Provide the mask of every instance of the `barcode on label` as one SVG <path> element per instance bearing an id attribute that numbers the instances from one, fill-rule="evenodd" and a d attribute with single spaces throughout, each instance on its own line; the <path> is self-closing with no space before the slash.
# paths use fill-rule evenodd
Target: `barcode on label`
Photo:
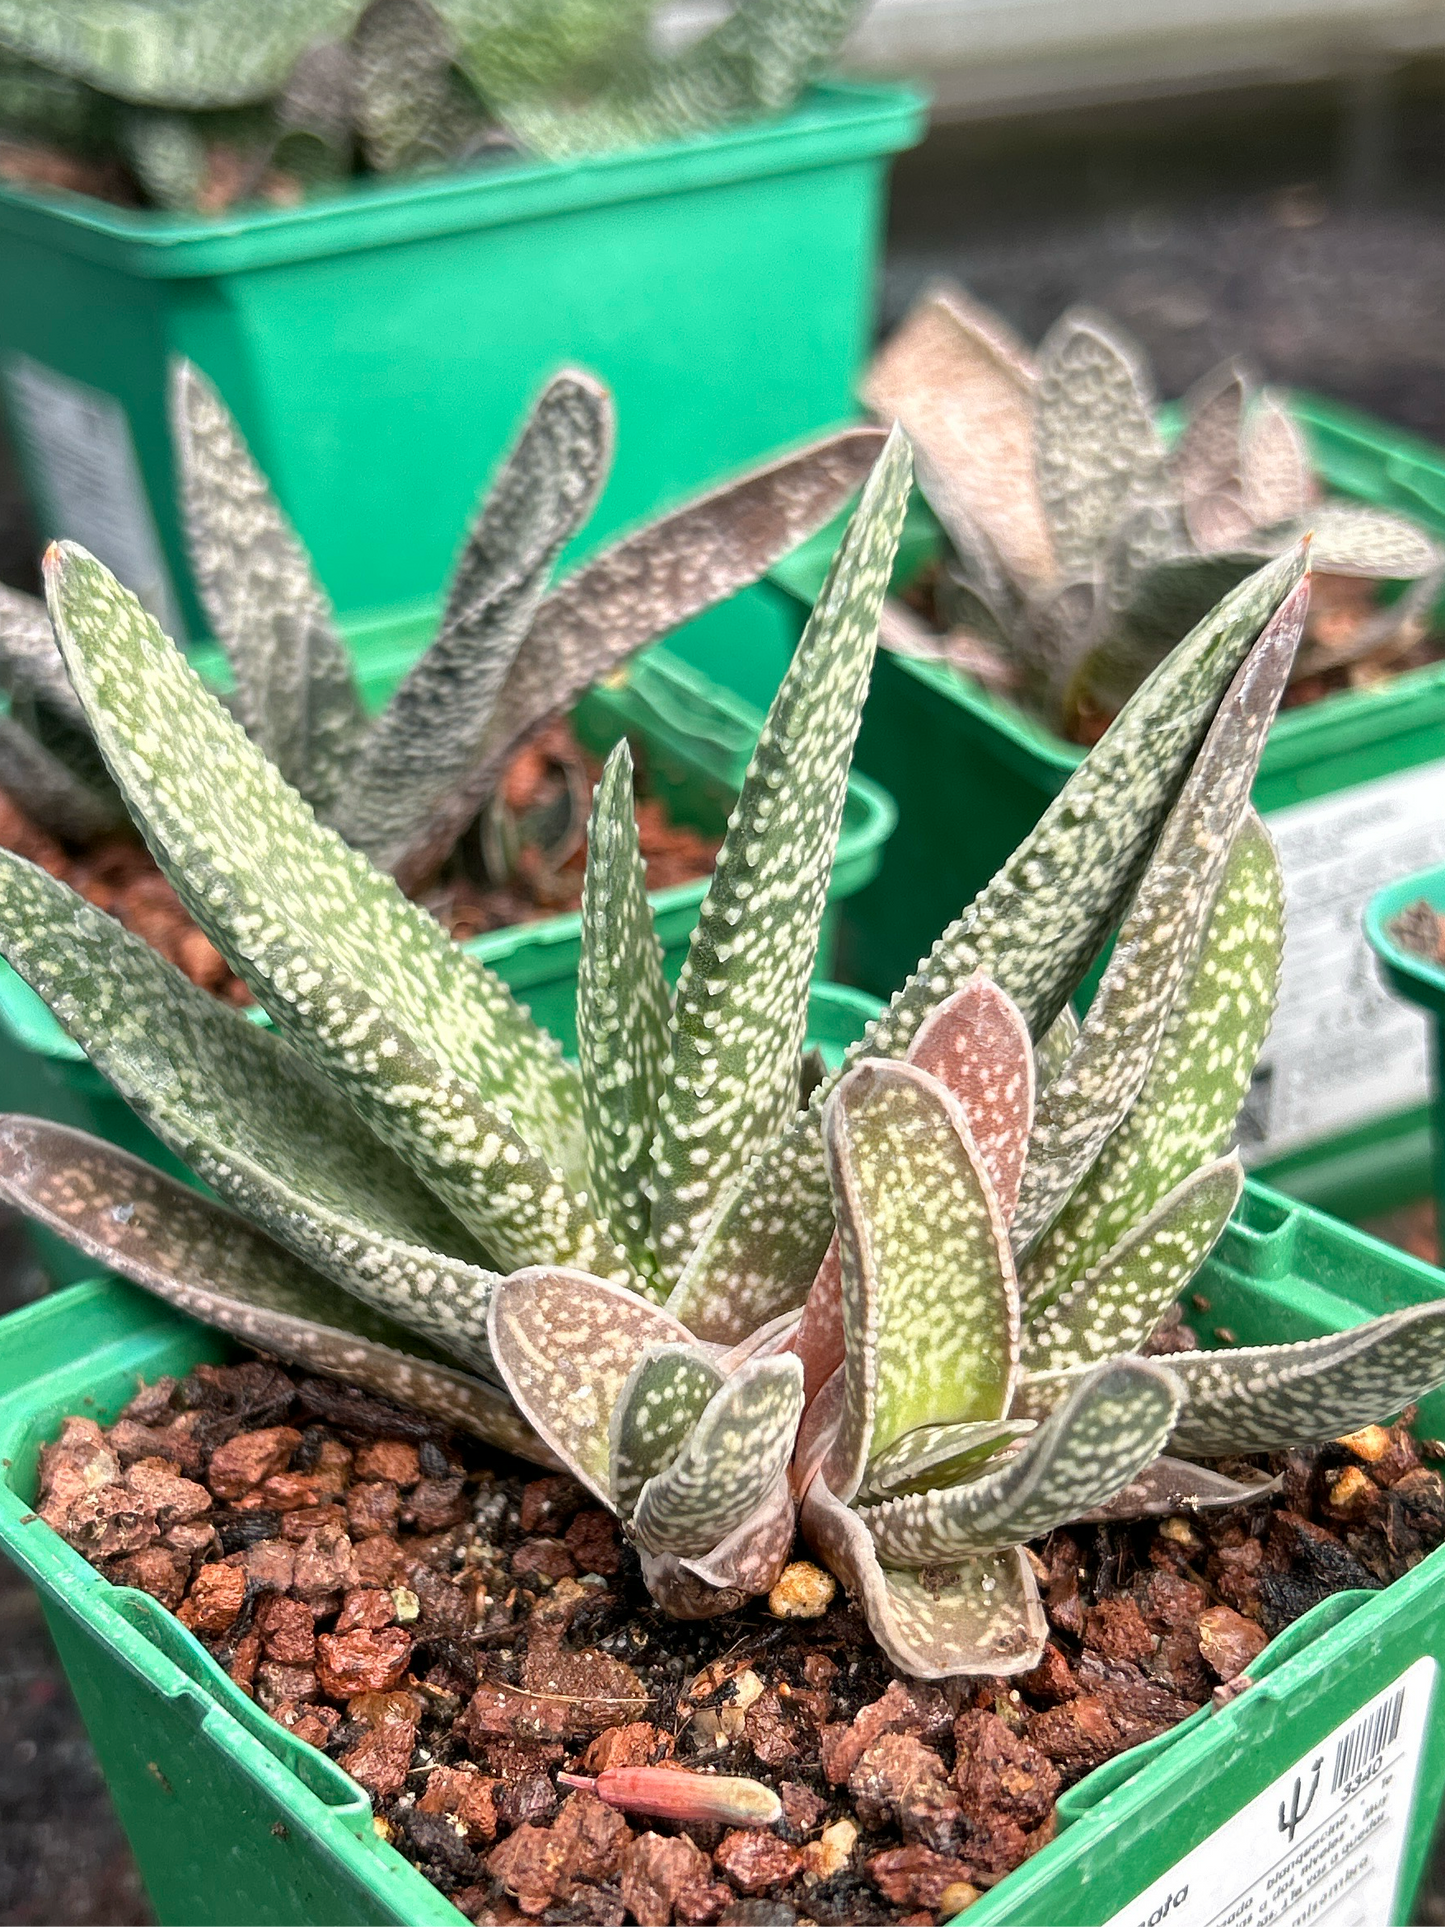
<path id="1" fill-rule="evenodd" d="M 1399 1733 L 1405 1694 L 1403 1687 L 1348 1732 L 1337 1743 L 1332 1780 L 1331 1793 L 1336 1792 L 1393 1744 Z"/>

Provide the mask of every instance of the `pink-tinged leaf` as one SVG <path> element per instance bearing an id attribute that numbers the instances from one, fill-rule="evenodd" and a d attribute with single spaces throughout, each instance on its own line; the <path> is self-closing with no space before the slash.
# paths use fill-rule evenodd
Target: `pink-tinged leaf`
<path id="1" fill-rule="evenodd" d="M 114 1270 L 174 1308 L 288 1362 L 338 1377 L 402 1404 L 412 1405 L 505 1449 L 546 1465 L 557 1462 L 503 1394 L 451 1363 L 437 1350 L 380 1311 L 353 1297 L 219 1204 L 111 1145 L 64 1126 L 37 1119 L 11 1116 L 0 1120 L 0 1199 L 24 1212 L 102 1266 Z"/>
<path id="2" fill-rule="evenodd" d="M 702 1580 L 678 1555 L 671 1553 L 655 1554 L 639 1549 L 639 1558 L 643 1580 L 652 1599 L 670 1617 L 686 1621 L 704 1620 L 735 1612 L 747 1603 L 749 1595 L 740 1588 L 717 1588 Z"/>
<path id="3" fill-rule="evenodd" d="M 753 1595 L 772 1591 L 791 1555 L 798 1527 L 798 1517 L 786 1471 L 763 1500 L 712 1550 L 695 1559 L 678 1559 L 679 1566 L 720 1591 L 736 1591 Z"/>
<path id="4" fill-rule="evenodd" d="M 871 1461 L 858 1498 L 869 1501 L 958 1484 L 996 1455 L 1001 1449 L 1035 1430 L 1035 1420 L 1002 1419 L 968 1424 L 924 1427 L 905 1435 Z"/>
<path id="5" fill-rule="evenodd" d="M 963 988 L 942 1002 L 925 1020 L 909 1046 L 905 1060 L 939 1080 L 959 1102 L 1006 1222 L 1011 1221 L 1019 1192 L 1033 1115 L 1035 1077 L 1032 1046 L 1026 1022 L 1012 1000 L 982 971 L 976 971 Z"/>
<path id="6" fill-rule="evenodd" d="M 782 1817 L 782 1801 L 773 1790 L 752 1779 L 692 1772 L 680 1767 L 619 1767 L 606 1769 L 595 1777 L 566 1773 L 557 1775 L 559 1783 L 588 1793 L 620 1811 L 646 1814 L 684 1825 L 711 1824 L 732 1827 L 770 1827 Z"/>
<path id="7" fill-rule="evenodd" d="M 975 1556 L 929 1573 L 926 1581 L 916 1572 L 883 1570 L 863 1521 L 835 1497 L 822 1477 L 813 1480 L 803 1504 L 803 1533 L 814 1551 L 861 1600 L 871 1633 L 895 1665 L 906 1674 L 924 1680 L 981 1674 L 1008 1677 L 1030 1670 L 1040 1662 L 1048 1626 L 1030 1568 L 1020 1548 Z"/>
<path id="8" fill-rule="evenodd" d="M 690 1334 L 663 1309 L 628 1291 L 581 1272 L 534 1266 L 501 1279 L 493 1292 L 488 1327 L 493 1355 L 506 1387 L 524 1415 L 571 1472 L 605 1504 L 612 1505 L 609 1436 L 612 1414 L 628 1377 L 650 1347 L 691 1343 Z"/>
<path id="9" fill-rule="evenodd" d="M 846 1353 L 844 1417 L 828 1468 L 829 1483 L 845 1502 L 855 1495 L 869 1459 L 920 1425 L 969 1422 L 1006 1414 L 1017 1373 L 1019 1326 L 1017 1286 L 1004 1222 L 960 1103 L 935 1079 L 910 1064 L 864 1059 L 840 1082 L 826 1110 L 823 1129 L 840 1237 Z"/>

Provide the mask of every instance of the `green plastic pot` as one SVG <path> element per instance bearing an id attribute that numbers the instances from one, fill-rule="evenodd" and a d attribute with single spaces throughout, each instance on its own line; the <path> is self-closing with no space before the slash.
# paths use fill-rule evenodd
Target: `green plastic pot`
<path id="1" fill-rule="evenodd" d="M 37 1303 L 0 1324 L 0 1544 L 33 1580 L 160 1920 L 195 1924 L 457 1923 L 452 1906 L 373 1831 L 367 1797 L 332 1763 L 265 1718 L 176 1620 L 143 1593 L 112 1587 L 32 1513 L 39 1450 L 71 1412 L 111 1421 L 138 1381 L 231 1355 L 226 1341 L 117 1280 L 96 1279 Z M 1241 1809 L 1259 1811 L 1273 1834 L 1276 1780 L 1302 1774 L 1307 1789 L 1311 1761 L 1337 1758 L 1340 1726 L 1377 1728 L 1370 1702 L 1409 1673 L 1410 1717 L 1426 1736 L 1418 1761 L 1406 1766 L 1355 1747 L 1361 1783 L 1387 1799 L 1374 1853 L 1385 1864 L 1384 1895 L 1355 1917 L 1377 1927 L 1408 1920 L 1445 1789 L 1445 1720 L 1428 1721 L 1435 1664 L 1445 1659 L 1445 1549 L 1385 1591 L 1337 1594 L 1288 1629 L 1250 1668 L 1251 1690 L 1095 1771 L 1062 1796 L 1058 1837 L 968 1911 L 968 1927 L 1100 1927 L 1144 1894 L 1137 1927 L 1145 1927 L 1173 1867 Z M 1207 1343 L 1225 1326 L 1243 1343 L 1311 1337 L 1438 1294 L 1441 1274 L 1333 1220 L 1251 1183 L 1239 1213 L 1196 1284 L 1193 1317 Z M 876 1007 L 862 995 L 820 986 L 813 996 L 813 1031 L 835 1054 Z M 1221 1915 L 1194 1877 L 1195 1910 L 1171 1909 L 1184 1927 L 1200 1927 Z M 1438 1393 L 1420 1407 L 1422 1432 L 1445 1432 L 1445 1401 Z M 1240 1861 L 1232 1841 L 1228 1853 L 1206 1854 L 1221 1877 Z M 1344 1798 L 1324 1791 L 1314 1827 Z"/>
<path id="2" fill-rule="evenodd" d="M 633 740 L 652 786 L 675 821 L 721 835 L 762 724 L 757 713 L 660 648 L 642 655 L 584 699 L 572 719 L 583 745 L 602 755 L 624 734 Z M 135 1115 L 25 983 L 0 961 L 0 1109 L 46 1117 L 92 1132 L 185 1179 L 190 1174 Z M 470 941 L 467 948 L 497 971 L 536 1017 L 569 1050 L 575 1048 L 575 987 L 580 948 L 580 917 L 571 912 L 486 934 Z M 818 955 L 818 975 L 829 976 L 840 899 L 864 886 L 877 870 L 897 813 L 885 791 L 856 774 L 850 782 Z M 414 659 L 433 626 L 434 611 L 428 607 L 348 629 L 367 707 L 380 707 Z M 670 979 L 680 970 L 707 886 L 701 879 L 651 894 L 655 922 Z M 69 1283 L 92 1269 L 72 1248 L 38 1226 L 29 1232 L 48 1274 L 56 1283 Z M 200 667 L 221 687 L 226 681 L 217 651 L 201 654 Z"/>
<path id="3" fill-rule="evenodd" d="M 1445 860 L 1445 663 L 1283 713 L 1270 734 L 1253 794 L 1276 836 L 1286 868 L 1290 926 L 1281 1009 L 1246 1118 L 1245 1155 L 1255 1173 L 1292 1194 L 1357 1220 L 1417 1197 L 1429 1184 L 1424 1032 L 1418 1018 L 1380 991 L 1359 928 L 1366 897 L 1378 878 Z M 1078 764 L 1083 751 L 950 668 L 881 653 L 859 739 L 855 765 L 894 795 L 901 817 L 881 873 L 845 912 L 837 960 L 838 973 L 884 996 L 900 984 L 946 924 L 1018 845 Z M 1298 394 L 1289 399 L 1327 485 L 1345 495 L 1398 510 L 1445 534 L 1445 453 L 1350 411 Z M 791 656 L 805 611 L 822 582 L 837 530 L 830 528 L 773 569 L 773 606 L 750 624 L 747 650 L 712 650 L 686 635 L 677 644 L 690 663 L 765 704 Z M 937 529 L 923 504 L 915 502 L 894 579 L 901 588 L 935 552 Z"/>
<path id="4" fill-rule="evenodd" d="M 10 420 L 43 533 L 82 540 L 156 608 L 201 634 L 177 525 L 162 393 L 168 356 L 186 354 L 217 382 L 342 611 L 377 609 L 438 592 L 476 494 L 541 383 L 566 362 L 592 368 L 615 392 L 621 426 L 614 472 L 586 536 L 587 545 L 776 447 L 813 434 L 850 414 L 854 378 L 870 334 L 886 172 L 892 155 L 922 137 L 925 101 L 906 87 L 837 83 L 819 86 L 789 114 L 672 144 L 558 164 L 499 165 L 391 184 L 364 182 L 299 207 L 204 218 L 120 209 L 76 195 L 0 189 L 0 363 Z"/>

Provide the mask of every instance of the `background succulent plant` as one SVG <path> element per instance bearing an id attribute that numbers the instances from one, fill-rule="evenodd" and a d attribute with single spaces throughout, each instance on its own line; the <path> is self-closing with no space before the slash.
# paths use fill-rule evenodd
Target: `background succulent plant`
<path id="1" fill-rule="evenodd" d="M 790 1552 L 796 1519 L 788 1469 L 810 1395 L 795 1474 L 815 1543 L 863 1593 L 880 1639 L 913 1672 L 1026 1665 L 1039 1626 L 1019 1538 L 1083 1509 L 1239 1497 L 1238 1485 L 1161 1455 L 1247 1450 L 1378 1416 L 1445 1375 L 1441 1306 L 1277 1353 L 1156 1363 L 1131 1356 L 1224 1224 L 1241 1180 L 1222 1149 L 1267 1018 L 1278 945 L 1278 882 L 1267 840 L 1246 814 L 1249 782 L 1303 619 L 1300 550 L 1246 580 L 1149 678 L 1016 855 L 949 931 L 853 1052 L 853 1068 L 800 1101 L 800 1058 L 811 969 L 854 739 L 910 480 L 906 443 L 895 430 L 869 480 L 751 762 L 674 999 L 664 987 L 639 866 L 625 745 L 616 750 L 594 800 L 575 1069 L 482 968 L 313 813 L 103 567 L 73 548 L 48 558 L 51 609 L 68 674 L 116 782 L 184 902 L 274 1020 L 272 1031 L 196 991 L 159 957 L 20 858 L 0 855 L 0 947 L 144 1118 L 222 1199 L 201 1198 L 103 1145 L 25 1118 L 0 1124 L 0 1193 L 139 1283 L 254 1343 L 402 1396 L 574 1474 L 624 1518 L 657 1598 L 679 1615 L 717 1612 L 770 1585 Z M 1082 1025 L 1064 1013 L 1073 989 L 1122 916 L 1112 963 Z"/>
<path id="2" fill-rule="evenodd" d="M 1287 410 L 1236 362 L 1217 367 L 1184 398 L 1180 434 L 1169 447 L 1156 426 L 1156 397 L 1141 350 L 1113 321 L 1089 310 L 1071 309 L 1053 326 L 1034 357 L 1001 319 L 950 285 L 926 293 L 878 356 L 865 380 L 866 399 L 884 419 L 900 419 L 915 442 L 919 482 L 950 540 L 937 591 L 938 615 L 961 636 L 963 666 L 1014 691 L 1065 733 L 1089 732 L 1112 716 L 1162 654 L 1230 587 L 1311 530 L 1314 575 L 1411 584 L 1401 599 L 1352 624 L 1346 641 L 1307 635 L 1296 673 L 1389 659 L 1422 638 L 1445 571 L 1445 549 L 1412 523 L 1385 511 L 1319 499 L 1306 447 Z M 924 630 L 905 626 L 905 644 L 936 648 Z"/>
<path id="3" fill-rule="evenodd" d="M 606 480 L 614 440 L 612 400 L 603 385 L 580 371 L 563 371 L 547 385 L 485 496 L 452 576 L 436 636 L 377 719 L 367 719 L 326 592 L 218 393 L 196 367 L 179 361 L 171 374 L 171 412 L 183 517 L 198 593 L 235 676 L 235 711 L 250 735 L 324 820 L 413 889 L 423 883 L 494 794 L 510 759 L 530 737 L 641 646 L 741 587 L 834 513 L 858 487 L 883 441 L 882 430 L 843 430 L 712 491 L 616 543 L 552 587 L 558 553 L 585 522 Z M 0 783 L 43 828 L 77 842 L 125 818 L 55 648 L 43 603 L 0 589 L 0 683 L 10 694 L 11 714 L 0 722 Z"/>
<path id="4" fill-rule="evenodd" d="M 426 171 L 517 146 L 544 158 L 669 139 L 788 107 L 831 57 L 858 10 L 859 0 L 743 0 L 721 24 L 672 57 L 654 50 L 649 32 L 656 0 L 255 0 L 241 12 L 227 0 L 4 0 L 0 5 L 0 131 L 83 155 L 119 151 L 148 198 L 165 208 L 213 210 L 259 195 L 282 202 L 350 175 L 358 156 L 372 172 Z"/>

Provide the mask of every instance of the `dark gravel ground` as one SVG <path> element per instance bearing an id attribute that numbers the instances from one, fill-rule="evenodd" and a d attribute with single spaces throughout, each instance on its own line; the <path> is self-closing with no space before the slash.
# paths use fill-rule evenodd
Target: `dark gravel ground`
<path id="1" fill-rule="evenodd" d="M 1176 394 L 1226 354 L 1245 353 L 1269 379 L 1312 387 L 1441 441 L 1445 434 L 1445 69 L 1422 65 L 1348 102 L 1321 88 L 1054 119 L 1045 126 L 944 129 L 897 167 L 884 296 L 885 325 L 895 322 L 919 288 L 936 275 L 958 277 L 1035 341 L 1068 303 L 1083 299 L 1111 311 L 1143 340 L 1166 394 Z M 152 1918 L 31 1594 L 0 1561 L 0 1927 L 146 1923 Z M 0 579 L 33 589 L 34 546 L 7 453 L 0 443 Z M 0 1225 L 0 1313 L 44 1289 L 13 1230 Z M 1419 1927 L 1445 1927 L 1445 1856 L 1439 1855 L 1418 1912 Z"/>

